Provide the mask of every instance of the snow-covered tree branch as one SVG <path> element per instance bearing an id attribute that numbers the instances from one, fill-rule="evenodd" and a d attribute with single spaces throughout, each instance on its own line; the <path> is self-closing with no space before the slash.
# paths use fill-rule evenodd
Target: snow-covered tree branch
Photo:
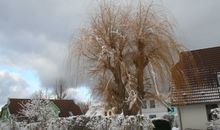
<path id="1" fill-rule="evenodd" d="M 31 99 L 26 102 L 21 104 L 22 108 L 20 114 L 24 116 L 24 120 L 26 118 L 28 122 L 45 122 L 54 117 L 58 117 L 57 116 L 55 112 L 51 107 L 51 102 L 49 100 L 45 99 Z"/>

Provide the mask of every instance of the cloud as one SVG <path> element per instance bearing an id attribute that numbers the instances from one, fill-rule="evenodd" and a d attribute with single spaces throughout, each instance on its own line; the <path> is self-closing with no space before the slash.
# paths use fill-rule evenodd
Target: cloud
<path id="1" fill-rule="evenodd" d="M 0 106 L 1 106 L 7 103 L 7 101 L 8 97 L 13 98 L 22 98 L 29 97 L 31 94 L 31 92 L 29 88 L 30 87 L 27 82 L 18 75 L 14 73 L 11 73 L 0 71 L 0 100 Z"/>
<path id="2" fill-rule="evenodd" d="M 77 102 L 87 102 L 92 100 L 91 96 L 91 92 L 90 89 L 89 89 L 86 87 L 80 87 L 76 88 L 69 88 L 66 90 L 67 94 L 67 98 L 70 99 L 74 99 L 76 103 Z"/>
<path id="3" fill-rule="evenodd" d="M 6 103 L 8 97 L 27 98 L 37 89 L 52 88 L 55 84 L 58 77 L 63 77 L 65 71 L 65 61 L 67 56 L 68 48 L 73 36 L 84 22 L 81 22 L 88 16 L 84 13 L 91 6 L 93 2 L 86 0 L 81 2 L 68 0 L 69 1 L 56 1 L 50 0 L 44 1 L 23 0 L 19 1 L 0 1 L 0 41 L 0 70 L 1 74 L 0 81 L 0 106 Z M 30 79 L 30 75 L 25 77 L 26 73 L 24 72 L 30 72 L 36 80 Z M 17 68 L 6 72 L 5 65 L 7 69 L 9 68 Z M 36 86 L 35 82 L 39 82 Z M 22 70 L 18 72 L 17 70 Z"/>
<path id="4" fill-rule="evenodd" d="M 2 0 L 0 3 L 0 51 L 0 66 L 6 66 L 19 69 L 23 71 L 34 71 L 40 83 L 38 84 L 43 88 L 51 88 L 55 85 L 56 79 L 63 76 L 67 70 L 65 65 L 69 44 L 74 36 L 76 36 L 80 27 L 84 25 L 88 22 L 91 11 L 97 5 L 97 1 L 91 0 L 76 1 L 76 0 L 57 1 L 51 0 L 37 0 L 39 1 L 31 0 L 7 1 Z M 220 37 L 218 36 L 220 28 L 220 16 L 217 12 L 219 9 L 220 0 L 214 0 L 210 1 L 204 0 L 199 1 L 185 0 L 180 1 L 172 0 L 161 0 L 168 11 L 168 13 L 171 13 L 176 20 L 177 25 L 176 33 L 180 41 L 185 44 L 187 48 L 192 49 L 204 48 L 219 45 Z M 34 88 L 20 75 L 13 76 L 13 72 L 5 72 L 1 76 L 1 80 L 4 84 L 1 88 L 1 94 L 5 95 L 3 97 L 15 95 L 14 89 L 22 94 L 20 95 L 25 97 L 20 91 L 24 88 Z M 7 83 L 14 84 L 13 90 L 5 88 Z M 77 79 L 80 73 L 75 73 L 73 78 Z M 77 90 L 69 89 L 70 93 L 79 93 L 75 91 Z M 18 77 L 18 81 L 12 77 Z M 2 102 L 1 97 L 0 104 Z M 1 67 L 0 72 L 2 72 Z"/>
<path id="5" fill-rule="evenodd" d="M 71 38 L 71 33 L 76 27 L 82 23 L 83 18 L 86 18 L 85 11 L 92 5 L 90 0 L 85 0 L 81 2 L 68 0 L 66 1 L 60 1 L 48 0 L 44 1 L 42 0 L 38 1 L 30 0 L 23 0 L 19 1 L 0 1 L 0 8 L 1 22 L 0 26 L 2 30 L 10 35 L 15 34 L 19 31 L 20 32 L 24 31 L 33 33 L 35 35 L 43 34 L 48 36 L 51 39 L 65 41 L 69 40 L 68 37 Z"/>
<path id="6" fill-rule="evenodd" d="M 220 28 L 220 16 L 217 12 L 219 9 L 220 1 L 218 0 L 207 1 L 207 0 L 194 1 L 190 0 L 184 0 L 180 1 L 172 0 L 166 1 L 168 0 L 162 0 L 164 5 L 167 9 L 172 14 L 175 19 L 176 23 L 176 32 L 178 36 L 180 41 L 188 48 L 191 49 L 195 49 L 211 47 L 218 46 L 220 45 L 220 37 L 218 36 Z"/>
<path id="7" fill-rule="evenodd" d="M 1 14 L 0 23 L 0 65 L 16 66 L 22 69 L 26 69 L 28 70 L 32 69 L 36 71 L 42 83 L 42 87 L 53 87 L 55 83 L 57 78 L 62 77 L 64 72 L 66 71 L 64 66 L 67 55 L 68 50 L 68 46 L 72 39 L 74 33 L 75 35 L 86 16 L 85 12 L 93 2 L 86 0 L 82 2 L 70 1 L 55 1 L 51 0 L 43 1 L 23 0 L 18 2 L 6 1 L 0 1 L 0 16 Z"/>
<path id="8" fill-rule="evenodd" d="M 52 82 L 55 82 L 55 79 L 61 75 L 64 68 L 62 68 L 66 54 L 67 46 L 63 45 L 63 44 L 56 41 L 51 41 L 46 38 L 46 36 L 35 36 L 27 33 L 24 33 L 17 35 L 14 37 L 6 37 L 5 35 L 2 43 L 0 38 L 0 47 L 1 45 L 0 52 L 1 56 L 0 57 L 0 61 L 1 65 L 16 66 L 27 70 L 32 69 L 36 70 L 42 82 L 42 83 L 45 87 L 49 87 L 53 86 Z M 0 35 L 2 38 L 3 36 Z"/>

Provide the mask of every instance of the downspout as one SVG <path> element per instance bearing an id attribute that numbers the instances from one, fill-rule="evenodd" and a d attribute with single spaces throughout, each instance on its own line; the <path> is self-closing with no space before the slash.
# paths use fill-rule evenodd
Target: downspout
<path id="1" fill-rule="evenodd" d="M 139 112 L 140 115 L 144 114 L 142 112 L 142 104 Z"/>
<path id="2" fill-rule="evenodd" d="M 179 117 L 180 130 L 183 130 L 182 121 L 182 119 L 180 109 L 178 106 L 177 109 Z"/>

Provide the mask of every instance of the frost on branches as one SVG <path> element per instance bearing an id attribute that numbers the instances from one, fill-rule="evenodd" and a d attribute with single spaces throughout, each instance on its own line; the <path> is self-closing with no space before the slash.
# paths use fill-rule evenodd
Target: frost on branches
<path id="1" fill-rule="evenodd" d="M 79 116 L 74 116 L 66 118 L 55 118 L 46 121 L 44 127 L 41 126 L 41 123 L 37 122 L 27 123 L 21 122 L 17 122 L 13 121 L 12 123 L 0 123 L 0 129 L 6 129 L 27 130 L 37 130 L 35 129 L 44 130 L 153 130 L 154 126 L 150 120 L 145 117 L 140 115 L 134 116 L 124 116 L 123 114 L 113 117 L 93 116 L 87 116 L 83 115 Z"/>
<path id="2" fill-rule="evenodd" d="M 51 105 L 51 102 L 49 100 L 43 99 L 45 100 L 39 99 L 32 99 L 30 100 L 26 103 L 21 104 L 22 108 L 21 112 L 19 113 L 25 117 L 23 118 L 26 118 L 28 123 L 31 122 L 29 123 L 38 122 L 45 122 L 52 118 L 52 117 L 56 117 L 58 116 L 55 112 L 50 105 Z"/>

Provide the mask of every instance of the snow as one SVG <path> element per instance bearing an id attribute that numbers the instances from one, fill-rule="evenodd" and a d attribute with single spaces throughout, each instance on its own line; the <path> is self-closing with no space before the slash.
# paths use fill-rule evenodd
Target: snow
<path id="1" fill-rule="evenodd" d="M 20 113 L 26 117 L 27 117 L 29 122 L 34 122 L 39 121 L 43 122 L 48 120 L 52 117 L 56 117 L 56 113 L 54 111 L 49 105 L 50 105 L 50 101 L 45 99 L 46 100 L 36 99 L 31 99 L 31 100 L 24 104 L 21 104 L 22 108 L 21 112 Z"/>
<path id="2" fill-rule="evenodd" d="M 41 130 L 45 129 L 50 130 L 55 130 L 82 129 L 101 130 L 117 130 L 132 129 L 136 129 L 142 127 L 146 130 L 152 130 L 154 127 L 150 120 L 145 117 L 141 115 L 133 116 L 128 116 L 118 115 L 114 117 L 94 116 L 89 117 L 91 116 L 79 115 L 81 116 L 75 116 L 64 118 L 59 118 L 53 119 L 46 121 L 43 125 L 39 122 L 28 123 L 22 122 L 18 122 L 12 121 L 11 123 L 9 122 L 0 123 L 0 130 L 9 130 L 12 128 L 18 130 L 32 130 L 37 128 L 37 129 Z"/>
<path id="3" fill-rule="evenodd" d="M 179 128 L 173 127 L 172 130 L 181 130 Z"/>

